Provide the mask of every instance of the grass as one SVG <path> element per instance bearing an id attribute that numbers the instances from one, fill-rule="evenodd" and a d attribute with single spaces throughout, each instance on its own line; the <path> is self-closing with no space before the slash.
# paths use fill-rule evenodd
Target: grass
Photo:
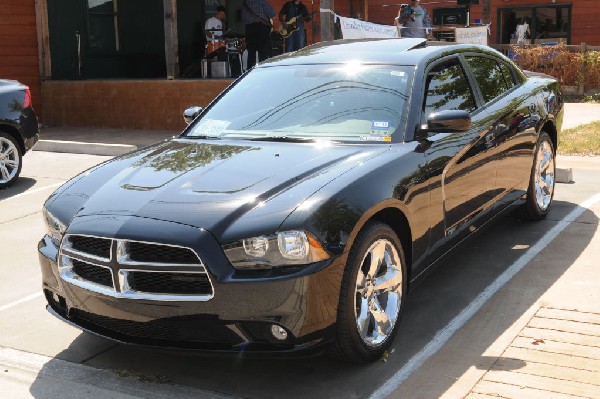
<path id="1" fill-rule="evenodd" d="M 600 156 L 600 121 L 596 121 L 591 123 L 564 130 L 560 133 L 559 140 L 558 153 L 562 155 L 591 155 Z"/>

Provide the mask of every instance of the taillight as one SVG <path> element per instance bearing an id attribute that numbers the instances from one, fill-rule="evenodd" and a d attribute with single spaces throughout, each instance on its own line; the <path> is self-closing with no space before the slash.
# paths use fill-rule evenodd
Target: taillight
<path id="1" fill-rule="evenodd" d="M 25 97 L 23 103 L 22 108 L 27 108 L 32 106 L 32 101 L 30 89 L 28 86 L 25 86 Z"/>

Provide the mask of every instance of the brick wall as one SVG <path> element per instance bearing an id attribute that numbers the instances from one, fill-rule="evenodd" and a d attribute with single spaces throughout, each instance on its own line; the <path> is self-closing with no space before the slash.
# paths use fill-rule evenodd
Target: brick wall
<path id="1" fill-rule="evenodd" d="M 42 111 L 41 88 L 38 57 L 35 5 L 35 0 L 0 0 L 0 78 L 19 80 L 31 88 L 33 105 L 39 117 Z"/>
<path id="2" fill-rule="evenodd" d="M 44 123 L 50 126 L 81 126 L 140 129 L 179 130 L 185 126 L 182 117 L 183 110 L 193 105 L 205 106 L 230 84 L 232 80 L 128 80 L 45 81 L 42 85 L 42 97 L 45 107 L 45 116 Z"/>
<path id="3" fill-rule="evenodd" d="M 572 4 L 571 35 L 571 44 L 579 44 L 583 42 L 595 46 L 600 46 L 600 36 L 597 32 L 597 21 L 600 20 L 600 0 L 582 0 L 560 1 L 554 2 L 550 0 L 512 0 L 509 2 L 506 0 L 490 0 L 491 33 L 489 39 L 489 43 L 496 43 L 497 28 L 496 24 L 497 12 L 499 7 L 512 7 L 536 5 L 547 5 Z M 384 7 L 385 4 L 394 3 L 387 0 L 369 0 L 369 21 L 382 24 L 391 25 L 399 7 Z M 471 5 L 471 22 L 475 19 L 483 19 L 482 14 L 482 0 L 480 0 L 478 5 Z M 443 4 L 431 4 L 427 5 L 428 1 L 423 0 L 424 7 L 428 9 L 430 15 L 433 16 L 433 7 L 453 7 L 453 3 Z M 406 0 L 397 3 L 407 3 L 410 1 Z"/>

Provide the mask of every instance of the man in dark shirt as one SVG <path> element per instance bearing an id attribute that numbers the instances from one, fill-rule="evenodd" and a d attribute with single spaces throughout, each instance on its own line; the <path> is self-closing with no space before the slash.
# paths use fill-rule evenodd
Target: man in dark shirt
<path id="1" fill-rule="evenodd" d="M 311 19 L 308 13 L 307 7 L 299 0 L 290 0 L 284 4 L 279 13 L 279 18 L 282 27 L 280 31 L 284 37 L 287 36 L 285 40 L 285 52 L 291 52 L 303 48 L 305 45 L 305 40 L 306 36 L 305 32 L 304 23 Z"/>
<path id="2" fill-rule="evenodd" d="M 272 30 L 272 20 L 276 13 L 273 7 L 265 0 L 243 0 L 241 11 L 242 17 L 242 21 L 245 25 L 246 43 L 248 54 L 247 68 L 250 69 L 256 64 L 256 53 L 258 50 L 258 56 L 259 62 L 271 57 L 271 47 L 270 34 Z"/>

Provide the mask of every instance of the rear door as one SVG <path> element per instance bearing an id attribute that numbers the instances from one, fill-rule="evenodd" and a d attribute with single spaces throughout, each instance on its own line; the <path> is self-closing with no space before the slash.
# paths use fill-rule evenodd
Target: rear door
<path id="1" fill-rule="evenodd" d="M 421 121 L 424 124 L 431 113 L 443 110 L 465 110 L 471 114 L 472 126 L 468 132 L 450 133 L 441 133 L 428 137 L 425 155 L 430 173 L 439 176 L 431 185 L 431 241 L 433 245 L 429 253 L 436 258 L 471 232 L 478 228 L 478 220 L 491 209 L 495 196 L 496 165 L 494 161 L 497 152 L 492 143 L 493 137 L 489 130 L 490 116 L 481 109 L 481 101 L 473 87 L 473 82 L 459 56 L 439 60 L 426 70 Z"/>
<path id="2" fill-rule="evenodd" d="M 523 84 L 512 65 L 497 57 L 487 54 L 465 54 L 466 63 L 476 82 L 476 87 L 483 101 L 483 107 L 489 116 L 489 125 L 490 133 L 488 137 L 490 145 L 496 148 L 495 161 L 497 165 L 496 182 L 496 193 L 501 205 L 506 205 L 523 195 L 526 190 L 532 164 L 532 153 L 536 138 L 536 127 L 540 119 L 537 112 L 537 105 L 536 100 L 538 95 L 533 88 Z"/>

